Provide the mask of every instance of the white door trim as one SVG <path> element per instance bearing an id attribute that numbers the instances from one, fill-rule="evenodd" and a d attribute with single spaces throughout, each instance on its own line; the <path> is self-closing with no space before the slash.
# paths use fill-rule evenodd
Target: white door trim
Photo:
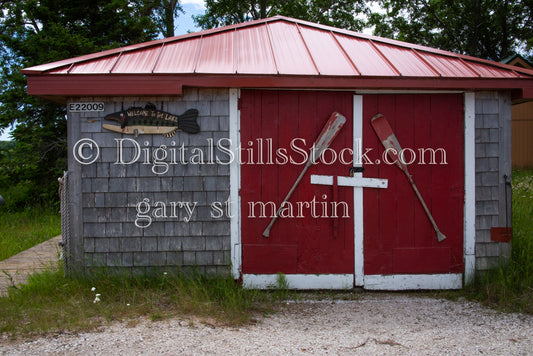
<path id="1" fill-rule="evenodd" d="M 243 284 L 245 288 L 269 289 L 270 288 L 277 288 L 280 276 L 284 276 L 284 277 L 288 284 L 288 289 L 300 289 L 304 290 L 317 289 L 349 289 L 353 288 L 353 274 L 266 274 L 243 274 Z"/>
<path id="2" fill-rule="evenodd" d="M 364 249 L 363 240 L 364 236 L 363 223 L 363 187 L 353 187 L 354 223 L 354 286 L 363 286 L 364 282 Z M 360 164 L 362 167 L 362 162 L 358 162 L 362 154 L 363 144 L 363 95 L 354 95 L 353 100 L 353 164 Z M 364 174 L 360 173 L 354 173 L 354 177 L 362 178 Z"/>
<path id="3" fill-rule="evenodd" d="M 475 129 L 475 93 L 471 92 L 464 93 L 464 188 L 465 192 L 464 203 L 464 240 L 463 244 L 464 254 L 464 275 L 465 283 L 471 282 L 473 278 L 475 270 L 475 234 L 476 230 L 475 217 L 475 200 Z"/>
<path id="4" fill-rule="evenodd" d="M 463 276 L 460 272 L 459 274 L 417 274 L 409 275 L 405 274 L 385 275 L 366 275 L 364 278 L 364 288 L 370 290 L 430 290 L 453 289 L 458 289 L 462 288 L 462 282 Z"/>
<path id="5" fill-rule="evenodd" d="M 229 89 L 229 132 L 230 148 L 234 154 L 230 163 L 230 200 L 231 214 L 230 221 L 232 274 L 234 279 L 239 279 L 242 270 L 241 227 L 241 208 L 239 192 L 241 184 L 239 155 L 240 139 L 240 112 L 238 108 L 238 103 L 240 96 L 240 89 Z"/>

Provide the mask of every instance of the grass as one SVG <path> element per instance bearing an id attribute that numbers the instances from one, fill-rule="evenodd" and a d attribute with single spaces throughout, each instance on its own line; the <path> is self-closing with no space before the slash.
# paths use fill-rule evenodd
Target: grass
<path id="1" fill-rule="evenodd" d="M 253 320 L 254 315 L 268 312 L 277 298 L 276 293 L 244 289 L 230 277 L 207 277 L 195 272 L 187 275 L 158 272 L 150 275 L 118 276 L 102 271 L 89 278 L 65 278 L 61 269 L 56 268 L 32 276 L 27 285 L 23 285 L 18 288 L 11 288 L 7 297 L 0 298 L 0 332 L 16 337 L 50 333 L 89 330 L 112 321 L 134 321 L 139 317 L 146 317 L 154 321 L 176 316 L 181 317 L 194 316 L 204 322 L 237 325 Z M 98 294 L 99 301 L 94 302 Z"/>
<path id="2" fill-rule="evenodd" d="M 513 195 L 512 215 L 513 219 L 513 236 L 511 242 L 512 250 L 510 258 L 507 262 L 503 261 L 500 267 L 494 269 L 484 274 L 478 274 L 473 283 L 464 290 L 467 297 L 504 311 L 529 313 L 533 315 L 533 170 L 513 171 L 512 189 Z"/>
<path id="3" fill-rule="evenodd" d="M 58 211 L 48 208 L 35 208 L 19 212 L 11 212 L 0 210 L 0 261 L 5 259 L 60 234 L 60 215 Z"/>

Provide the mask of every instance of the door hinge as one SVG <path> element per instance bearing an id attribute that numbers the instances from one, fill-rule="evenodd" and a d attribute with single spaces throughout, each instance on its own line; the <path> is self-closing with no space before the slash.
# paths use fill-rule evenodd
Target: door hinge
<path id="1" fill-rule="evenodd" d="M 350 177 L 353 177 L 354 175 L 354 173 L 363 173 L 364 171 L 364 167 L 360 166 L 361 167 L 350 167 L 349 172 Z"/>

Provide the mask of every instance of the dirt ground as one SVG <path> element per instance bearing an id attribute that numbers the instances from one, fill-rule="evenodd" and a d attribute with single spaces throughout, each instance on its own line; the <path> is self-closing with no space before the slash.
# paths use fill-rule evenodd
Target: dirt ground
<path id="1" fill-rule="evenodd" d="M 114 324 L 95 332 L 55 335 L 33 340 L 12 342 L 6 339 L 0 340 L 0 354 L 13 355 L 215 355 L 223 354 L 240 355 L 304 355 L 308 354 L 333 355 L 470 355 L 477 354 L 500 355 L 533 355 L 533 316 L 501 313 L 467 301 L 451 301 L 412 294 L 392 293 L 363 293 L 357 300 L 344 301 L 338 300 L 290 302 L 284 304 L 281 311 L 262 318 L 248 325 L 237 327 L 221 326 L 211 322 L 177 318 L 160 321 L 139 320 Z"/>

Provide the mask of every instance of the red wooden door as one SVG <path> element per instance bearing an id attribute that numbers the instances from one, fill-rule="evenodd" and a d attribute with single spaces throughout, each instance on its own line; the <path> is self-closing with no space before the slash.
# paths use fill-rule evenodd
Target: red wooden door
<path id="1" fill-rule="evenodd" d="M 308 151 L 333 111 L 338 111 L 348 120 L 330 147 L 339 154 L 344 148 L 353 148 L 352 112 L 353 108 L 353 94 L 345 92 L 285 91 L 263 90 L 243 90 L 241 94 L 240 111 L 241 147 L 241 216 L 242 272 L 246 274 L 270 274 L 279 272 L 287 274 L 352 274 L 354 269 L 353 214 L 353 189 L 339 186 L 336 195 L 333 186 L 311 185 L 310 174 L 333 175 L 348 175 L 350 164 L 344 164 L 329 151 L 323 156 L 328 164 L 321 162 L 309 169 L 290 199 L 291 212 L 286 211 L 284 217 L 278 219 L 272 227 L 269 238 L 262 237 L 262 233 L 269 223 L 273 214 L 295 181 L 305 164 L 303 153 Z M 346 202 L 348 217 L 343 217 L 343 207 L 339 206 L 337 218 L 332 218 L 332 204 L 333 199 L 337 202 Z M 346 153 L 344 159 L 350 163 L 351 157 Z M 266 208 L 261 217 L 261 203 Z"/>
<path id="2" fill-rule="evenodd" d="M 372 150 L 366 155 L 373 163 L 364 162 L 364 176 L 388 179 L 388 189 L 364 189 L 364 275 L 383 274 L 412 274 L 457 273 L 463 272 L 463 213 L 464 191 L 463 97 L 458 94 L 418 95 L 365 95 L 363 101 L 363 148 Z M 408 167 L 420 192 L 440 229 L 448 238 L 442 242 L 437 242 L 434 231 L 407 178 L 397 167 L 383 162 L 383 148 L 370 124 L 370 119 L 379 112 L 386 116 L 403 149 L 412 149 L 413 151 L 406 150 L 406 160 L 410 161 L 415 152 L 415 161 Z M 429 164 L 429 153 L 422 161 L 419 149 L 444 149 L 446 156 L 446 164 L 442 164 L 441 151 L 436 154 L 436 164 Z"/>

